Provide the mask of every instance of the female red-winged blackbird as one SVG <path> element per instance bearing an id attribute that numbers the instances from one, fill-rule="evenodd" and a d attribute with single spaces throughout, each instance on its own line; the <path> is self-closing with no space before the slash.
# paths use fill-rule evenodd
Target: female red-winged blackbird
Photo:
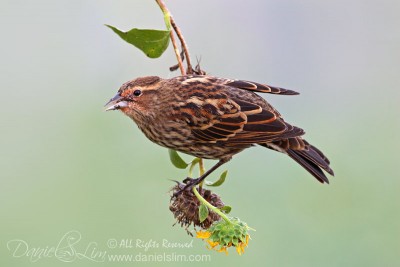
<path id="1" fill-rule="evenodd" d="M 230 160 L 232 156 L 254 145 L 258 145 L 287 154 L 308 171 L 321 183 L 329 182 L 322 169 L 334 176 L 329 161 L 322 152 L 300 137 L 305 133 L 302 129 L 285 122 L 277 110 L 272 107 L 267 101 L 253 92 L 268 93 L 286 95 L 298 95 L 295 91 L 285 89 L 247 81 L 226 79 L 202 75 L 190 75 L 177 77 L 170 79 L 164 79 L 154 76 L 138 78 L 122 85 L 117 94 L 106 105 L 106 110 L 120 110 L 132 119 L 149 139 L 159 145 L 198 157 L 206 159 L 219 159 L 218 163 L 198 179 L 185 179 L 187 189 L 199 183 L 213 171 L 220 166 Z"/>

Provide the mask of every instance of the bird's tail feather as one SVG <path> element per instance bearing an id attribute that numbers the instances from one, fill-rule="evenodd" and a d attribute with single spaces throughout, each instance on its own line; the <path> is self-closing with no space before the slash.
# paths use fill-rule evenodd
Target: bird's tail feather
<path id="1" fill-rule="evenodd" d="M 287 152 L 288 155 L 303 167 L 319 181 L 322 183 L 329 183 L 329 180 L 321 169 L 325 170 L 328 174 L 334 175 L 333 170 L 329 166 L 329 161 L 320 150 L 309 144 L 308 149 L 298 150 L 288 149 Z"/>
<path id="2" fill-rule="evenodd" d="M 310 144 L 305 140 L 299 137 L 294 138 L 290 138 L 270 143 L 259 144 L 262 146 L 287 154 L 311 174 L 319 181 L 322 183 L 330 183 L 323 170 L 325 171 L 333 176 L 334 174 L 333 170 L 329 166 L 330 163 L 327 157 L 318 149 Z"/>

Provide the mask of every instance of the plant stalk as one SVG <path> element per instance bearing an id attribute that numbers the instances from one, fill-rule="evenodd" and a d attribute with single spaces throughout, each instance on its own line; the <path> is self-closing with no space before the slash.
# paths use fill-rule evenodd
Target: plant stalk
<path id="1" fill-rule="evenodd" d="M 197 191 L 196 187 L 193 187 L 192 190 L 195 195 L 202 204 L 206 205 L 209 209 L 217 214 L 223 219 L 227 222 L 231 223 L 231 220 L 221 211 L 216 207 L 211 204 L 201 196 L 199 192 Z"/>
<path id="2" fill-rule="evenodd" d="M 181 73 L 181 75 L 192 74 L 193 71 L 191 63 L 189 51 L 186 43 L 181 32 L 179 27 L 177 25 L 168 9 L 163 1 L 164 0 L 156 0 L 157 5 L 158 4 L 164 15 L 164 19 L 167 26 L 167 29 L 170 30 L 170 38 L 173 45 L 175 54 L 177 59 L 179 68 Z M 175 38 L 173 31 L 171 29 L 171 24 L 174 31 L 178 37 L 185 55 L 187 64 L 187 71 L 185 71 L 183 64 Z"/>

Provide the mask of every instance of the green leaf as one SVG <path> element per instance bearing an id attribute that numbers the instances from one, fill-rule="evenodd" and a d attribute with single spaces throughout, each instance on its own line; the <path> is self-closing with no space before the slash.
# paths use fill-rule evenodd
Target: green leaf
<path id="1" fill-rule="evenodd" d="M 227 246 L 232 240 L 232 238 L 228 237 L 230 236 L 225 236 L 223 239 L 223 240 Z"/>
<path id="2" fill-rule="evenodd" d="M 238 246 L 238 240 L 235 236 L 232 240 L 232 244 L 235 246 Z"/>
<path id="3" fill-rule="evenodd" d="M 206 205 L 202 204 L 199 207 L 199 219 L 200 223 L 204 221 L 208 217 L 209 211 Z"/>
<path id="4" fill-rule="evenodd" d="M 148 57 L 152 58 L 156 58 L 160 57 L 167 48 L 169 44 L 170 36 L 170 30 L 160 30 L 144 29 L 140 29 L 134 28 L 127 32 L 120 31 L 120 30 L 114 27 L 109 25 L 104 25 L 111 29 L 124 40 L 129 43 L 133 45 L 145 53 Z"/>
<path id="5" fill-rule="evenodd" d="M 224 206 L 221 208 L 219 209 L 226 214 L 229 214 L 232 208 L 230 207 L 232 206 L 226 206 L 228 205 Z"/>
<path id="6" fill-rule="evenodd" d="M 169 149 L 169 153 L 170 159 L 173 165 L 177 168 L 181 169 L 185 169 L 189 164 L 186 163 L 179 155 L 175 150 Z"/>
<path id="7" fill-rule="evenodd" d="M 223 184 L 227 175 L 228 170 L 227 172 L 227 170 L 223 172 L 218 180 L 212 183 L 212 182 L 207 181 L 204 183 L 208 186 L 219 186 Z"/>

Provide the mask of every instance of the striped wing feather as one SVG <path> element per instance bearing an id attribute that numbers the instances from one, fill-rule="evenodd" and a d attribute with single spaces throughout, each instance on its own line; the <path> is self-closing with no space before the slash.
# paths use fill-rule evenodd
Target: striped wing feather
<path id="1" fill-rule="evenodd" d="M 200 141 L 209 142 L 214 143 L 218 141 L 227 141 L 226 146 L 234 146 L 239 144 L 248 145 L 258 143 L 269 142 L 297 136 L 304 134 L 303 130 L 284 122 L 282 118 L 272 110 L 267 110 L 258 105 L 246 101 L 226 98 L 214 100 L 207 99 L 205 100 L 195 99 L 195 105 L 187 103 L 180 107 L 180 111 L 176 114 L 188 114 L 184 116 L 192 130 L 192 134 Z M 207 105 L 214 106 L 206 108 Z"/>
<path id="2" fill-rule="evenodd" d="M 251 91 L 259 92 L 263 93 L 267 93 L 285 95 L 298 95 L 299 93 L 295 91 L 282 88 L 278 87 L 275 87 L 263 84 L 242 80 L 227 80 L 225 84 L 228 86 L 234 87 Z"/>

